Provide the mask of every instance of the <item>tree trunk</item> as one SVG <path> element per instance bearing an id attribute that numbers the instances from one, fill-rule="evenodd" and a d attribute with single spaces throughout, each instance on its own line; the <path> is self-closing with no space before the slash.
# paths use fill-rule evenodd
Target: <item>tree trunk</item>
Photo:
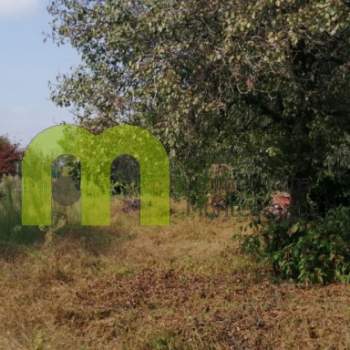
<path id="1" fill-rule="evenodd" d="M 309 192 L 310 186 L 310 182 L 307 178 L 299 177 L 295 177 L 291 183 L 291 191 L 290 189 L 292 201 L 291 208 L 291 213 L 293 217 L 304 217 L 309 215 L 309 206 L 307 198 Z"/>

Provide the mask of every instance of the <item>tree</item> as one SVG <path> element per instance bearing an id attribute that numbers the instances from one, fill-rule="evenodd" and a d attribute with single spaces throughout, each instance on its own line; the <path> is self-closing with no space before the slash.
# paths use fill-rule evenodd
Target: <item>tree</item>
<path id="1" fill-rule="evenodd" d="M 52 88 L 52 98 L 60 106 L 74 106 L 78 121 L 100 129 L 122 122 L 134 123 L 148 128 L 158 135 L 166 145 L 170 153 L 186 170 L 189 189 L 200 178 L 199 173 L 220 156 L 232 161 L 245 179 L 261 179 L 275 184 L 283 177 L 289 185 L 294 199 L 295 212 L 310 212 L 309 195 L 324 177 L 330 176 L 334 181 L 341 176 L 349 176 L 349 162 L 344 163 L 344 154 L 349 154 L 350 105 L 350 6 L 348 1 L 340 0 L 256 0 L 252 1 L 240 0 L 98 0 L 88 1 L 54 0 L 49 8 L 52 18 L 52 37 L 58 43 L 69 42 L 82 56 L 82 65 L 70 75 L 63 75 Z"/>
<path id="2" fill-rule="evenodd" d="M 0 136 L 0 179 L 4 175 L 15 175 L 18 170 L 18 163 L 21 159 L 21 152 L 17 144 L 12 144 L 7 137 Z"/>

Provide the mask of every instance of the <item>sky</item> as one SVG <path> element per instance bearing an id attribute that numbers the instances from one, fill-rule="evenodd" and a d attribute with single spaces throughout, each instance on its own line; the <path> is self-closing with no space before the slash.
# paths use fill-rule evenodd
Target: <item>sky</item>
<path id="1" fill-rule="evenodd" d="M 48 84 L 50 80 L 54 83 L 56 76 L 60 73 L 67 73 L 71 68 L 79 64 L 79 58 L 75 51 L 69 46 L 58 47 L 50 40 L 44 43 L 45 33 L 50 31 L 49 23 L 50 17 L 46 10 L 49 0 L 0 0 L 0 135 L 6 135 L 13 141 L 25 146 L 41 131 L 48 127 L 60 124 L 63 121 L 72 122 L 73 118 L 68 109 L 61 109 L 57 107 L 50 101 Z"/>

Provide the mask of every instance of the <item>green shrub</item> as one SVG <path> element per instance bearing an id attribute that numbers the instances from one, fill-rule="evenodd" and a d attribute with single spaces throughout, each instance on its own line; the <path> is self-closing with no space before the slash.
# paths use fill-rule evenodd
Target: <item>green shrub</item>
<path id="1" fill-rule="evenodd" d="M 25 243 L 30 243 L 37 239 L 41 234 L 38 228 L 30 227 L 25 227 L 21 225 L 21 183 L 18 177 L 7 176 L 2 178 L 0 185 L 0 242 Z"/>
<path id="2" fill-rule="evenodd" d="M 340 207 L 329 211 L 325 217 L 311 222 L 301 220 L 297 222 L 272 222 L 258 234 L 249 237 L 243 243 L 243 250 L 260 258 L 267 259 L 273 268 L 275 274 L 282 278 L 295 280 L 299 282 L 316 283 L 327 283 L 336 281 L 343 282 L 350 282 L 350 207 Z"/>

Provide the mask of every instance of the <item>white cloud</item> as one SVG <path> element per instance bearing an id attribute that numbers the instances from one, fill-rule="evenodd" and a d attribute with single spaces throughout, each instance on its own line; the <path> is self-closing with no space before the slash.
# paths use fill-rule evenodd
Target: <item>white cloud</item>
<path id="1" fill-rule="evenodd" d="M 0 16 L 5 17 L 13 16 L 31 13 L 36 9 L 39 2 L 39 0 L 0 0 Z"/>

